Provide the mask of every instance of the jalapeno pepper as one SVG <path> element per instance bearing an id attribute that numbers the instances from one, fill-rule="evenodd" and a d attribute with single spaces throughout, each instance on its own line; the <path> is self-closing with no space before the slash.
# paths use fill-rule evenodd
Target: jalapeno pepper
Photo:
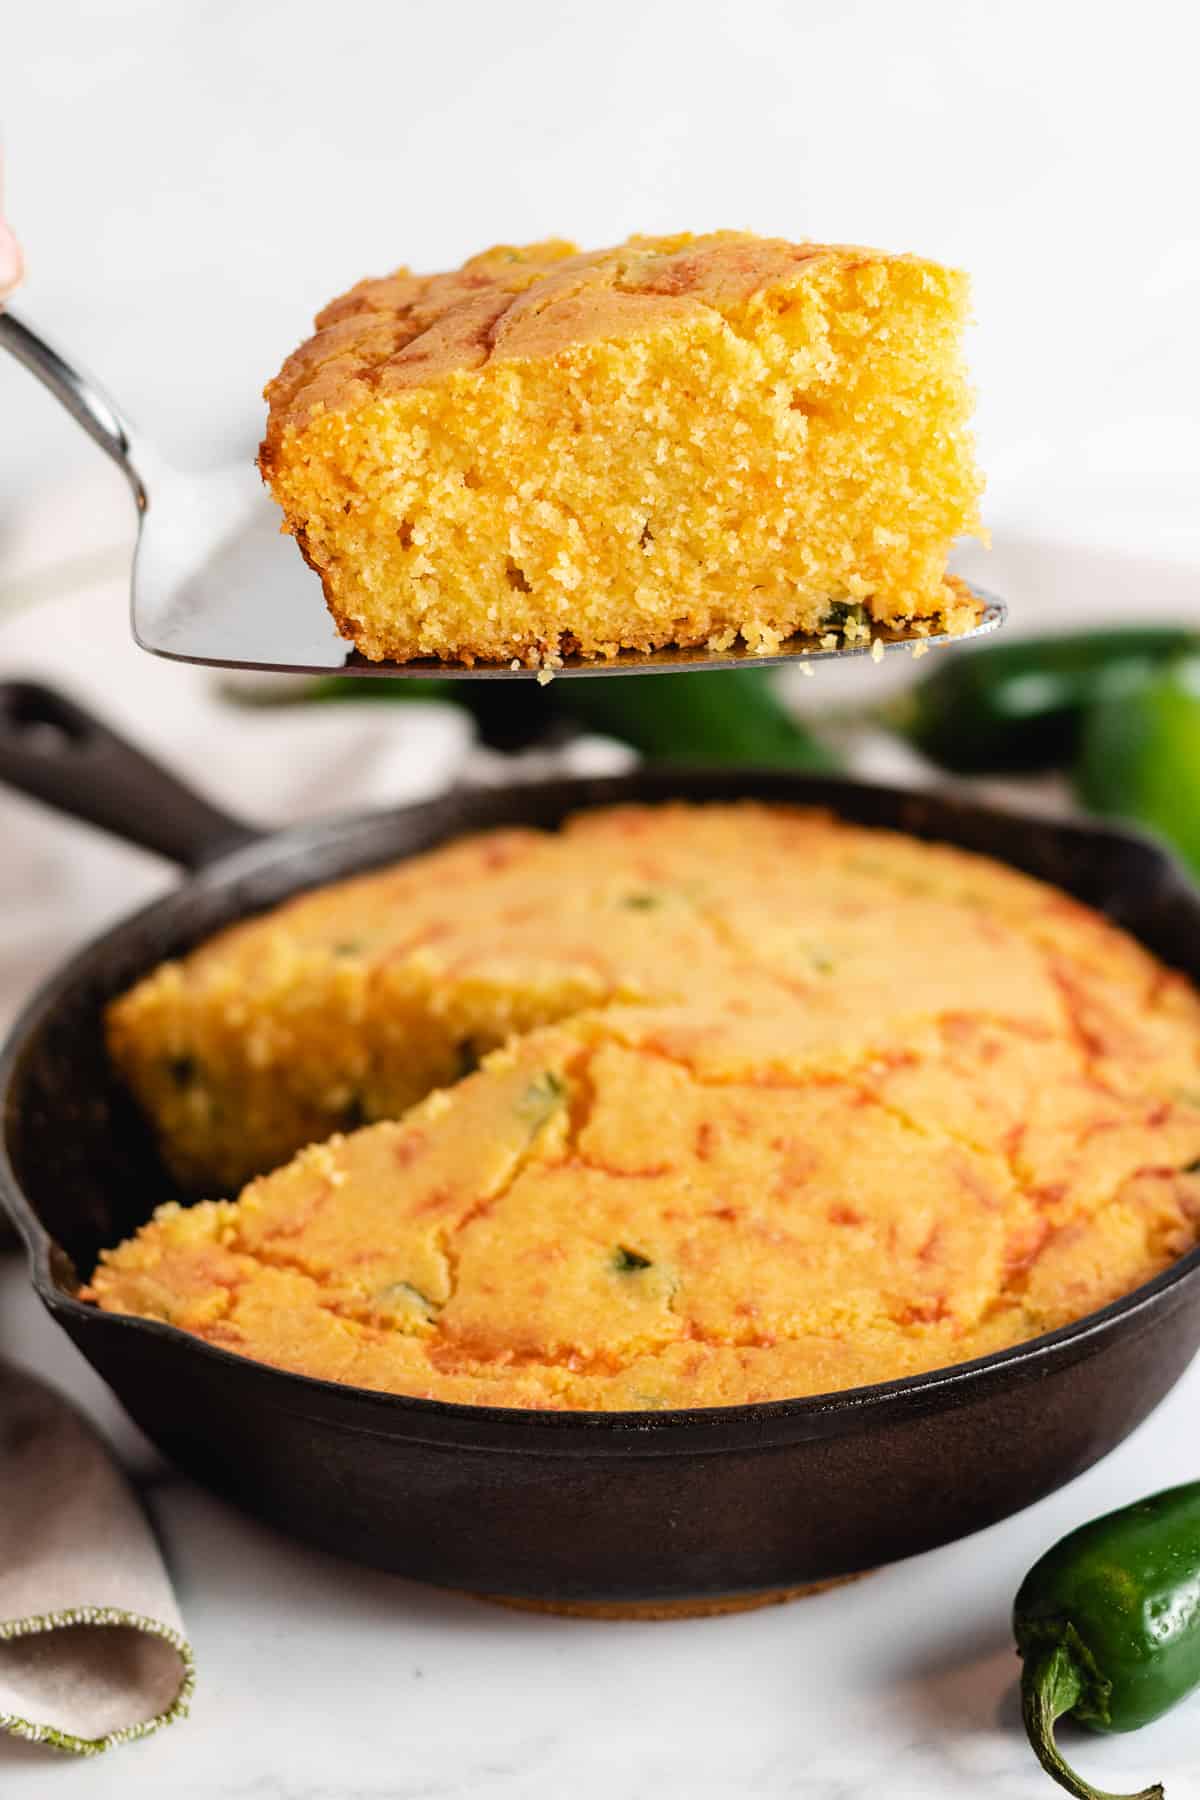
<path id="1" fill-rule="evenodd" d="M 1176 1487 L 1117 1510 L 1068 1534 L 1033 1566 L 1016 1595 L 1013 1622 L 1018 1652 L 1023 1660 L 1021 1691 L 1025 1727 L 1040 1762 L 1059 1784 L 1079 1800 L 1118 1800 L 1079 1777 L 1065 1762 L 1055 1743 L 1054 1722 L 1064 1714 L 1101 1733 L 1133 1730 L 1159 1717 L 1200 1685 L 1200 1482 Z M 1128 1800 L 1162 1800 L 1162 1787 L 1153 1784 Z"/>
<path id="2" fill-rule="evenodd" d="M 301 700 L 407 701 L 434 700 L 456 704 L 471 714 L 482 741 L 492 748 L 511 750 L 568 737 L 582 728 L 620 739 L 650 759 L 768 765 L 817 770 L 836 769 L 839 759 L 791 715 L 775 691 L 772 670 L 749 668 L 715 672 L 573 677 L 538 686 L 529 681 L 370 681 L 341 677 L 322 678 L 301 691 L 282 690 L 279 703 Z M 272 703 L 270 688 L 261 700 L 239 694 L 248 703 Z"/>
<path id="3" fill-rule="evenodd" d="M 1169 662 L 1162 671 L 1122 699 L 1111 699 L 1098 706 L 1087 719 L 1083 732 L 1075 781 L 1080 798 L 1094 811 L 1123 817 L 1150 828 L 1169 842 L 1194 872 L 1200 875 L 1200 655 L 1196 654 Z"/>
<path id="4" fill-rule="evenodd" d="M 971 774 L 1031 772 L 1068 765 L 1076 751 L 1085 714 L 1098 703 L 1130 693 L 1172 657 L 1200 644 L 1196 632 L 1172 627 L 1132 627 L 1044 637 L 984 647 L 941 650 L 936 667 L 881 714 L 884 721 L 909 739 L 922 753 L 953 773 Z"/>
<path id="5" fill-rule="evenodd" d="M 775 690 L 772 670 L 737 669 L 717 672 L 575 678 L 551 684 L 549 689 L 561 716 L 579 726 L 622 739 L 650 758 L 694 762 L 721 762 L 823 769 L 836 767 L 836 758 L 790 715 Z"/>

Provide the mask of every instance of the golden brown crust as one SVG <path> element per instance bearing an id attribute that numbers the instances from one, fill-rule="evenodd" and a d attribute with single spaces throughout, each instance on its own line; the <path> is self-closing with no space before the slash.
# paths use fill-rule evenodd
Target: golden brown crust
<path id="1" fill-rule="evenodd" d="M 302 427 L 316 407 L 344 411 L 372 393 L 394 392 L 440 381 L 457 369 L 473 369 L 492 359 L 553 356 L 572 344 L 634 335 L 667 318 L 738 303 L 817 258 L 837 259 L 852 267 L 877 254 L 857 247 L 794 244 L 733 231 L 702 236 L 636 237 L 616 249 L 584 254 L 562 239 L 526 246 L 495 246 L 448 273 L 417 277 L 404 267 L 386 277 L 362 281 L 317 313 L 315 334 L 296 349 L 264 392 L 271 406 L 261 460 L 269 466 L 287 427 Z"/>

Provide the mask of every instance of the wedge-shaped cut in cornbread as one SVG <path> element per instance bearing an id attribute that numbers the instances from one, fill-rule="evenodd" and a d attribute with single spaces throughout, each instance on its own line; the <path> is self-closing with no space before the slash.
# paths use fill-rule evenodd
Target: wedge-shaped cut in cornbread
<path id="1" fill-rule="evenodd" d="M 746 804 L 603 808 L 569 819 L 560 831 L 506 830 L 469 837 L 386 869 L 324 887 L 222 933 L 180 961 L 163 964 L 109 1008 L 111 1054 L 155 1126 L 167 1160 L 187 1189 L 224 1194 L 332 1132 L 399 1115 L 435 1088 L 451 1085 L 509 1038 L 600 1009 L 614 1009 L 614 1029 L 711 1079 L 842 1076 L 853 1071 L 882 1101 L 912 1117 L 937 1117 L 966 1140 L 1052 1167 L 1071 1160 L 1075 1116 L 1063 1098 L 1078 1071 L 1150 1108 L 1200 1093 L 1200 1003 L 1193 989 L 1102 918 L 1058 891 L 987 859 L 891 833 L 842 824 L 817 811 Z M 1099 1135 L 1085 1154 L 1102 1157 L 1111 1139 Z"/>
<path id="2" fill-rule="evenodd" d="M 305 1374 L 435 1399 L 520 1407 L 648 1410 L 774 1400 L 884 1380 L 968 1359 L 1071 1321 L 1150 1278 L 1197 1242 L 1200 1215 L 1200 1103 L 1123 1095 L 1097 1081 L 1070 1035 L 978 1018 L 945 1022 L 898 1058 L 813 1064 L 810 1045 L 788 1041 L 797 1008 L 760 989 L 678 1009 L 611 1008 L 528 1034 L 407 1115 L 310 1148 L 230 1201 L 165 1207 L 131 1240 L 105 1255 L 85 1295 L 106 1309 L 164 1320 L 227 1350 Z M 685 1014 L 690 1037 L 671 1036 L 672 1014 Z"/>
<path id="3" fill-rule="evenodd" d="M 916 257 L 727 233 L 634 239 L 614 250 L 583 254 L 563 241 L 490 249 L 449 274 L 365 280 L 317 316 L 317 330 L 266 389 L 271 409 L 259 465 L 305 557 L 319 574 L 337 627 L 370 659 L 518 660 L 552 667 L 568 652 L 591 658 L 670 645 L 748 646 L 767 653 L 794 632 L 957 631 L 976 621 L 977 603 L 945 570 L 953 538 L 977 530 L 979 486 L 967 424 L 971 404 L 959 345 L 968 303 L 963 275 Z"/>

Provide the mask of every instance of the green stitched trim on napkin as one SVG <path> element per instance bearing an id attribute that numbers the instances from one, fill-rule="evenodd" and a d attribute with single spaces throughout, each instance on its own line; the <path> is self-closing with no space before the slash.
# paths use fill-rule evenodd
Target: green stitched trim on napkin
<path id="1" fill-rule="evenodd" d="M 93 1756 L 111 1747 L 144 1738 L 187 1714 L 195 1683 L 195 1661 L 191 1644 L 179 1632 L 157 1620 L 118 1608 L 88 1606 L 8 1621 L 0 1621 L 0 1643 L 76 1625 L 99 1626 L 116 1625 L 130 1627 L 162 1639 L 178 1652 L 183 1668 L 181 1683 L 171 1705 L 158 1715 L 94 1739 L 85 1739 L 51 1725 L 27 1720 L 18 1715 L 0 1712 L 0 1728 L 20 1737 L 84 1756 Z"/>

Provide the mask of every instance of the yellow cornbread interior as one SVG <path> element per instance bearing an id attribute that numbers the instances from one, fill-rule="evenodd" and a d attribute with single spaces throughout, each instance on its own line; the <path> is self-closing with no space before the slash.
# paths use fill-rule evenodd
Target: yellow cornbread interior
<path id="1" fill-rule="evenodd" d="M 985 858 L 784 808 L 679 806 L 594 812 L 543 843 L 596 879 L 559 889 L 558 913 L 597 928 L 606 915 L 651 921 L 665 966 L 658 996 L 615 997 L 519 1035 L 451 1089 L 433 1093 L 405 1116 L 313 1145 L 230 1201 L 163 1207 L 135 1238 L 104 1256 L 86 1294 L 105 1308 L 166 1320 L 230 1350 L 303 1373 L 430 1398 L 518 1407 L 646 1409 L 760 1401 L 833 1390 L 966 1360 L 1081 1317 L 1151 1277 L 1195 1244 L 1200 1216 L 1200 1000 L 1191 986 L 1086 907 Z M 436 854 L 482 854 L 487 837 Z M 531 938 L 547 932 L 549 915 L 529 916 Z"/>
<path id="2" fill-rule="evenodd" d="M 963 275 L 918 258 L 720 233 L 700 238 L 636 239 L 612 251 L 581 255 L 562 243 L 490 250 L 447 277 L 396 276 L 362 285 L 331 306 L 267 392 L 272 406 L 260 466 L 307 558 L 319 572 L 337 625 L 370 658 L 440 657 L 549 663 L 574 650 L 593 657 L 672 644 L 773 649 L 792 632 L 840 629 L 851 606 L 855 624 L 958 630 L 976 621 L 975 602 L 945 575 L 948 550 L 958 533 L 977 530 L 979 486 L 967 424 L 971 401 L 959 347 L 968 299 Z"/>
<path id="3" fill-rule="evenodd" d="M 724 950 L 701 905 L 701 858 L 687 841 L 689 809 L 580 818 L 558 835 L 522 828 L 470 837 L 381 871 L 326 887 L 218 935 L 181 961 L 165 963 L 109 1008 L 109 1052 L 156 1127 L 165 1158 L 180 1183 L 194 1191 L 227 1191 L 337 1129 L 397 1115 L 435 1088 L 457 1080 L 509 1037 L 612 999 L 682 998 Z M 746 812 L 742 845 L 757 863 L 771 856 L 776 839 L 763 816 Z M 664 831 L 643 832 L 642 821 L 659 820 Z M 711 837 L 715 813 L 701 830 Z"/>

